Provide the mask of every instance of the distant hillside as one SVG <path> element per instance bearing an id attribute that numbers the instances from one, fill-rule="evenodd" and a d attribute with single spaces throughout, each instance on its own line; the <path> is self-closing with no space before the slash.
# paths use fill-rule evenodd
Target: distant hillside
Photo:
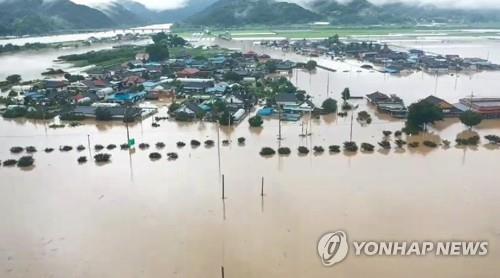
<path id="1" fill-rule="evenodd" d="M 321 16 L 296 4 L 284 2 L 278 2 L 270 0 L 220 0 L 202 11 L 184 21 L 189 24 L 196 25 L 226 26 L 249 25 L 271 24 L 276 25 L 298 23 L 308 23 L 314 21 L 321 20 Z"/>
<path id="2" fill-rule="evenodd" d="M 54 31 L 68 29 L 103 28 L 113 26 L 114 22 L 103 13 L 97 10 L 83 5 L 79 5 L 67 0 L 54 0 L 50 1 L 36 0 L 4 0 L 0 2 L 0 35 L 14 34 L 18 35 L 44 33 Z"/>
<path id="3" fill-rule="evenodd" d="M 334 0 L 317 0 L 309 3 L 307 7 L 313 11 L 319 13 L 329 19 L 329 21 L 335 24 L 363 25 L 370 24 L 389 24 L 393 23 L 404 24 L 427 23 L 431 22 L 450 23 L 462 23 L 466 24 L 475 23 L 500 22 L 500 12 L 488 10 L 471 10 L 439 8 L 431 5 L 420 6 L 416 6 L 398 3 L 394 4 L 375 5 L 366 0 L 353 0 L 349 2 L 340 3 Z"/>

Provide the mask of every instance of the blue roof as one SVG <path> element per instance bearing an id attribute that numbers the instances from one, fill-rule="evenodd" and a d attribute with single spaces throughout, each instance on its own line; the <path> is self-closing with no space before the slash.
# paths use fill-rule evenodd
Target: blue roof
<path id="1" fill-rule="evenodd" d="M 211 111 L 211 107 L 205 104 L 202 104 L 198 106 L 205 111 L 206 112 L 207 112 Z"/>
<path id="2" fill-rule="evenodd" d="M 263 116 L 269 116 L 273 114 L 273 109 L 271 108 L 263 108 L 258 111 L 258 115 Z"/>
<path id="3" fill-rule="evenodd" d="M 228 86 L 227 84 L 223 84 L 219 83 L 220 84 L 215 84 L 214 87 L 206 89 L 206 92 L 209 93 L 224 93 L 226 90 Z"/>
<path id="4" fill-rule="evenodd" d="M 125 102 L 136 102 L 142 99 L 146 96 L 146 92 L 118 92 L 107 99 L 113 101 L 114 101 L 122 103 Z"/>

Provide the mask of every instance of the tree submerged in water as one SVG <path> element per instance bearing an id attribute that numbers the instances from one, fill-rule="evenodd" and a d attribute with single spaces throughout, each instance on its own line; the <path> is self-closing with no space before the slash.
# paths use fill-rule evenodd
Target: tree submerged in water
<path id="1" fill-rule="evenodd" d="M 443 113 L 441 109 L 437 106 L 427 101 L 423 100 L 409 106 L 409 110 L 407 120 L 405 124 L 404 132 L 408 134 L 417 134 L 422 131 L 427 131 L 427 127 L 429 124 L 433 124 L 437 121 L 443 120 Z"/>
<path id="2" fill-rule="evenodd" d="M 269 147 L 263 147 L 260 152 L 260 155 L 263 156 L 271 156 L 275 154 L 276 152 L 275 150 Z"/>
<path id="3" fill-rule="evenodd" d="M 367 143 L 362 143 L 361 145 L 361 149 L 366 152 L 373 152 L 375 147 L 374 145 Z"/>
<path id="4" fill-rule="evenodd" d="M 352 142 L 344 142 L 344 150 L 348 152 L 356 152 L 358 151 L 358 147 L 356 143 L 351 141 Z"/>
<path id="5" fill-rule="evenodd" d="M 258 115 L 255 116 L 250 118 L 249 119 L 248 121 L 250 126 L 255 128 L 262 127 L 263 123 L 262 117 Z"/>
<path id="6" fill-rule="evenodd" d="M 16 165 L 18 161 L 14 159 L 10 159 L 3 161 L 3 166 L 9 167 L 12 166 Z"/>
<path id="7" fill-rule="evenodd" d="M 95 162 L 100 163 L 105 163 L 110 162 L 111 156 L 110 154 L 102 153 L 100 154 L 98 154 L 94 156 L 94 158 Z"/>
<path id="8" fill-rule="evenodd" d="M 341 151 L 341 146 L 337 145 L 330 145 L 329 148 L 329 152 L 332 153 L 340 153 Z"/>
<path id="9" fill-rule="evenodd" d="M 471 129 L 475 126 L 480 124 L 482 122 L 482 118 L 481 114 L 475 112 L 470 110 L 467 111 L 461 114 L 459 118 L 462 123 Z"/>
<path id="10" fill-rule="evenodd" d="M 86 156 L 82 156 L 78 158 L 77 161 L 79 164 L 83 164 L 87 162 L 87 158 Z"/>
<path id="11" fill-rule="evenodd" d="M 161 154 L 157 152 L 154 152 L 149 154 L 149 158 L 152 160 L 158 160 L 162 158 L 162 155 Z"/>
<path id="12" fill-rule="evenodd" d="M 328 114 L 332 113 L 336 113 L 338 108 L 337 105 L 337 101 L 331 98 L 327 98 L 322 104 L 322 108 L 324 112 L 324 113 Z"/>
<path id="13" fill-rule="evenodd" d="M 290 148 L 286 147 L 281 147 L 278 149 L 278 153 L 281 155 L 290 155 L 291 153 L 291 152 Z"/>
<path id="14" fill-rule="evenodd" d="M 314 146 L 313 149 L 314 153 L 317 154 L 323 154 L 325 150 L 324 149 L 322 146 Z"/>
<path id="15" fill-rule="evenodd" d="M 308 148 L 304 146 L 299 146 L 298 149 L 299 154 L 302 155 L 306 155 L 310 152 Z"/>
<path id="16" fill-rule="evenodd" d="M 21 168 L 25 168 L 28 167 L 33 166 L 35 160 L 34 159 L 32 156 L 22 156 L 17 162 L 17 166 Z"/>

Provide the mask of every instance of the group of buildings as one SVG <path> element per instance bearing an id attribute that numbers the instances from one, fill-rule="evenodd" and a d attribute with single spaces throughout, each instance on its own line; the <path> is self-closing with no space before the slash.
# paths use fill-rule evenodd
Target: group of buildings
<path id="1" fill-rule="evenodd" d="M 443 73 L 467 71 L 500 70 L 500 65 L 495 64 L 485 59 L 477 58 L 464 58 L 457 55 L 443 55 L 430 53 L 417 49 L 411 49 L 407 51 L 400 51 L 391 49 L 387 44 L 383 44 L 372 42 L 360 42 L 356 41 L 350 42 L 345 42 L 341 41 L 337 38 L 331 38 L 316 41 L 308 40 L 289 41 L 287 40 L 267 42 L 263 43 L 268 46 L 280 48 L 285 51 L 292 51 L 302 55 L 313 57 L 325 56 L 342 59 L 347 58 L 352 58 L 372 64 L 366 66 L 380 71 L 394 74 L 422 70 L 431 73 Z"/>
<path id="2" fill-rule="evenodd" d="M 432 95 L 431 95 L 423 99 L 423 100 L 440 108 L 445 118 L 458 117 L 466 111 L 472 111 L 480 114 L 483 119 L 500 119 L 500 98 L 481 98 L 473 97 L 460 99 L 459 103 L 452 104 L 442 99 Z M 396 118 L 404 118 L 407 116 L 408 110 L 403 101 L 403 100 L 395 95 L 389 95 L 379 92 L 376 92 L 366 95 L 366 98 L 370 104 L 376 107 L 379 112 L 388 114 Z"/>
<path id="3" fill-rule="evenodd" d="M 21 105 L 29 109 L 41 109 L 62 115 L 67 119 L 93 118 L 100 119 L 98 112 L 105 109 L 112 119 L 123 119 L 134 120 L 156 112 L 156 108 L 151 103 L 162 98 L 172 98 L 177 105 L 175 110 L 168 113 L 179 120 L 188 120 L 199 119 L 214 120 L 223 112 L 229 113 L 234 122 L 241 121 L 259 100 L 245 89 L 275 71 L 292 69 L 296 64 L 289 61 L 276 60 L 267 55 L 259 55 L 254 52 L 241 53 L 222 51 L 207 57 L 195 57 L 184 55 L 160 62 L 150 62 L 146 53 L 138 53 L 135 59 L 110 70 L 89 71 L 88 76 L 78 78 L 69 82 L 70 78 L 60 78 L 42 80 L 25 90 L 15 99 L 16 103 L 10 107 L 18 110 Z M 272 69 L 265 66 L 269 61 L 274 65 Z"/>

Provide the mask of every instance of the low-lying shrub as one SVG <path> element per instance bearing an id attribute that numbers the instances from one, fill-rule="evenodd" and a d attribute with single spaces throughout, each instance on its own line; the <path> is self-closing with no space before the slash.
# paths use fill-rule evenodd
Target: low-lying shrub
<path id="1" fill-rule="evenodd" d="M 411 142 L 407 145 L 411 148 L 418 148 L 420 145 L 420 143 L 418 142 Z"/>
<path id="2" fill-rule="evenodd" d="M 158 142 L 155 144 L 156 148 L 161 149 L 165 148 L 166 144 L 165 146 L 165 143 L 162 142 Z"/>
<path id="3" fill-rule="evenodd" d="M 111 159 L 111 155 L 106 153 L 99 153 L 101 154 L 96 154 L 94 157 L 95 162 L 100 163 L 106 163 L 110 161 Z"/>
<path id="4" fill-rule="evenodd" d="M 358 147 L 356 143 L 354 142 L 344 142 L 344 150 L 348 152 L 356 152 L 358 151 Z"/>
<path id="5" fill-rule="evenodd" d="M 29 153 L 33 153 L 37 152 L 37 151 L 36 147 L 32 146 L 28 146 L 27 148 L 26 146 L 26 152 Z"/>
<path id="6" fill-rule="evenodd" d="M 13 159 L 9 159 L 4 161 L 3 162 L 3 166 L 13 166 L 17 164 L 17 160 Z"/>
<path id="7" fill-rule="evenodd" d="M 469 146 L 476 146 L 479 144 L 480 138 L 480 137 L 476 135 L 468 138 L 458 138 L 457 137 L 456 142 L 458 145 Z"/>
<path id="8" fill-rule="evenodd" d="M 94 149 L 97 151 L 103 150 L 104 148 L 104 146 L 99 144 L 98 144 L 94 146 Z"/>
<path id="9" fill-rule="evenodd" d="M 291 149 L 287 147 L 281 147 L 278 149 L 278 153 L 281 155 L 290 155 L 291 153 Z"/>
<path id="10" fill-rule="evenodd" d="M 212 140 L 206 140 L 204 143 L 206 147 L 211 147 L 215 145 L 215 142 Z"/>
<path id="11" fill-rule="evenodd" d="M 120 149 L 123 150 L 128 150 L 130 147 L 128 143 L 122 143 L 124 144 L 120 144 Z"/>
<path id="12" fill-rule="evenodd" d="M 396 141 L 395 139 L 395 144 L 396 144 L 398 148 L 403 148 L 403 146 L 407 144 L 407 142 L 401 139 L 397 139 Z"/>
<path id="13" fill-rule="evenodd" d="M 227 146 L 231 143 L 230 142 L 229 140 L 223 140 L 222 143 L 222 145 Z"/>
<path id="14" fill-rule="evenodd" d="M 29 167 L 33 165 L 34 163 L 34 158 L 31 156 L 22 156 L 17 162 L 17 166 L 22 168 L 27 167 Z"/>
<path id="15" fill-rule="evenodd" d="M 392 149 L 391 148 L 391 143 L 389 141 L 385 140 L 384 140 L 380 142 L 378 142 L 378 144 L 379 146 L 386 150 Z"/>
<path id="16" fill-rule="evenodd" d="M 443 141 L 442 139 L 442 142 L 443 146 L 447 148 L 448 147 L 450 147 L 451 143 L 449 140 L 444 139 Z"/>
<path id="17" fill-rule="evenodd" d="M 313 149 L 314 153 L 319 154 L 325 153 L 323 152 L 325 151 L 324 148 L 322 146 L 314 146 Z"/>
<path id="18" fill-rule="evenodd" d="M 76 149 L 78 150 L 76 151 L 80 151 L 80 152 L 85 150 L 86 148 L 86 147 L 82 145 L 78 145 Z"/>
<path id="19" fill-rule="evenodd" d="M 197 147 L 201 145 L 200 141 L 196 140 L 194 140 L 194 139 L 190 141 L 190 145 L 193 147 Z"/>
<path id="20" fill-rule="evenodd" d="M 438 146 L 435 142 L 426 140 L 426 141 L 423 142 L 423 145 L 430 148 L 436 148 Z"/>
<path id="21" fill-rule="evenodd" d="M 86 156 L 82 156 L 78 158 L 77 161 L 79 164 L 82 164 L 87 162 L 87 158 Z"/>
<path id="22" fill-rule="evenodd" d="M 357 120 L 361 122 L 366 122 L 364 123 L 370 124 L 372 121 L 371 115 L 366 111 L 362 111 L 358 113 Z"/>
<path id="23" fill-rule="evenodd" d="M 117 146 L 114 144 L 109 144 L 106 148 L 108 149 L 106 150 L 111 150 L 116 149 Z"/>
<path id="24" fill-rule="evenodd" d="M 385 137 L 387 137 L 391 135 L 392 135 L 392 131 L 385 130 L 382 132 Z"/>
<path id="25" fill-rule="evenodd" d="M 260 155 L 263 156 L 270 156 L 275 154 L 276 152 L 275 150 L 269 147 L 263 147 L 260 152 Z"/>
<path id="26" fill-rule="evenodd" d="M 490 144 L 500 144 L 500 136 L 494 135 L 488 135 L 484 136 L 485 139 L 489 141 Z"/>
<path id="27" fill-rule="evenodd" d="M 240 145 L 245 144 L 246 140 L 244 137 L 240 137 L 236 140 L 238 140 L 238 142 Z"/>
<path id="28" fill-rule="evenodd" d="M 71 151 L 72 149 L 73 151 L 73 147 L 71 146 L 66 146 L 68 145 L 60 147 L 60 151 L 67 152 Z"/>
<path id="29" fill-rule="evenodd" d="M 178 158 L 178 154 L 174 152 L 171 152 L 167 153 L 167 156 L 169 160 L 174 160 Z"/>
<path id="30" fill-rule="evenodd" d="M 139 146 L 140 149 L 144 150 L 149 148 L 151 146 L 149 144 L 145 143 L 140 143 Z"/>
<path id="31" fill-rule="evenodd" d="M 332 153 L 340 153 L 341 151 L 341 147 L 338 145 L 330 145 L 329 147 L 329 151 Z"/>
<path id="32" fill-rule="evenodd" d="M 375 147 L 374 145 L 367 143 L 362 143 L 361 145 L 361 149 L 366 152 L 373 152 Z"/>
<path id="33" fill-rule="evenodd" d="M 20 153 L 24 151 L 24 148 L 22 147 L 12 147 L 11 149 L 10 147 L 10 152 L 16 154 Z"/>
<path id="34" fill-rule="evenodd" d="M 46 153 L 51 153 L 55 150 L 52 148 L 45 148 L 44 151 Z"/>
<path id="35" fill-rule="evenodd" d="M 162 158 L 162 155 L 161 154 L 157 152 L 154 152 L 149 154 L 149 158 L 152 160 L 158 160 Z"/>
<path id="36" fill-rule="evenodd" d="M 181 148 L 186 146 L 186 144 L 184 142 L 180 141 L 176 143 L 177 147 Z"/>
<path id="37" fill-rule="evenodd" d="M 309 153 L 309 149 L 307 147 L 303 146 L 299 146 L 298 149 L 299 154 L 300 154 L 304 155 Z"/>

